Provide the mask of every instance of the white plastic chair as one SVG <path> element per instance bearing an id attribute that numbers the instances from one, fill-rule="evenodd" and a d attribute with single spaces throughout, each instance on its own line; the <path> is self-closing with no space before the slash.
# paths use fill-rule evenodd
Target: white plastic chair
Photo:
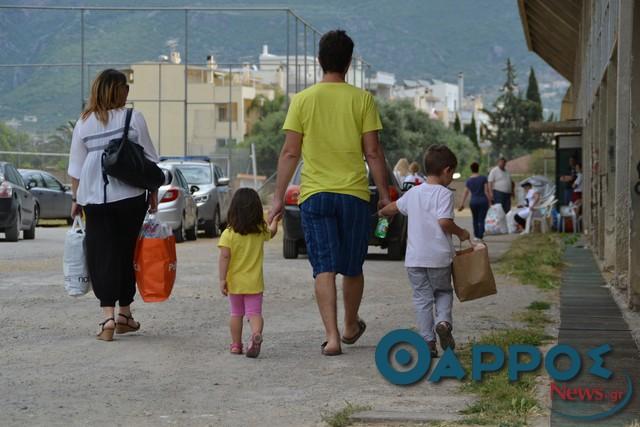
<path id="1" fill-rule="evenodd" d="M 562 206 L 560 209 L 560 221 L 559 227 L 561 232 L 565 232 L 566 226 L 566 219 L 571 217 L 573 227 L 572 227 L 574 235 L 575 234 L 580 232 L 580 220 L 577 215 L 575 207 L 572 202 L 569 206 Z"/>
<path id="2" fill-rule="evenodd" d="M 531 208 L 528 216 L 527 217 L 525 229 L 524 234 L 530 233 L 532 228 L 536 223 L 540 223 L 540 229 L 543 234 L 549 232 L 549 219 L 551 216 L 551 212 L 557 201 L 555 197 L 549 199 L 543 203 L 535 207 Z"/>

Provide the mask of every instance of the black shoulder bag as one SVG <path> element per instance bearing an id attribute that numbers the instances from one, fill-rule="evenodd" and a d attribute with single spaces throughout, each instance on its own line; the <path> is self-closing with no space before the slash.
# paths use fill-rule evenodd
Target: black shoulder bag
<path id="1" fill-rule="evenodd" d="M 127 109 L 124 131 L 122 138 L 110 140 L 102 155 L 102 172 L 104 184 L 104 203 L 107 203 L 107 186 L 109 183 L 108 175 L 117 179 L 131 186 L 152 191 L 157 190 L 160 186 L 164 184 L 165 176 L 161 169 L 153 162 L 145 157 L 143 146 L 129 140 L 128 136 L 133 109 Z"/>

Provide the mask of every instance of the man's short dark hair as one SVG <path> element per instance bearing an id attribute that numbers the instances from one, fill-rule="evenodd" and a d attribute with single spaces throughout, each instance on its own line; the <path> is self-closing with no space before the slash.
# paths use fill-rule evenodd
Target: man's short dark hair
<path id="1" fill-rule="evenodd" d="M 448 167 L 455 169 L 458 163 L 456 156 L 446 145 L 432 145 L 427 148 L 424 158 L 424 165 L 425 173 L 429 176 L 439 176 Z"/>
<path id="2" fill-rule="evenodd" d="M 348 69 L 351 62 L 354 47 L 354 43 L 344 30 L 333 30 L 324 34 L 319 41 L 319 50 L 318 59 L 324 73 L 332 72 L 345 73 Z"/>
<path id="3" fill-rule="evenodd" d="M 477 162 L 473 162 L 470 166 L 471 171 L 474 173 L 478 173 L 479 169 L 479 164 Z"/>

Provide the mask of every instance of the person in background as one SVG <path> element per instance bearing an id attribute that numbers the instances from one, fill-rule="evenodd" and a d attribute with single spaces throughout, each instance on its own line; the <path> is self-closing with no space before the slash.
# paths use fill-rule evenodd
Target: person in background
<path id="1" fill-rule="evenodd" d="M 157 209 L 157 191 L 148 194 L 144 189 L 133 187 L 112 177 L 105 188 L 102 174 L 101 157 L 104 149 L 111 139 L 122 138 L 127 111 L 125 107 L 129 90 L 125 74 L 112 68 L 101 72 L 93 82 L 88 104 L 74 128 L 71 144 L 68 172 L 72 182 L 72 218 L 84 212 L 86 220 L 86 235 L 85 240 L 87 264 L 93 290 L 100 303 L 104 316 L 97 338 L 104 341 L 112 341 L 115 332 L 120 334 L 137 331 L 141 324 L 133 319 L 130 307 L 136 293 L 133 260 L 137 238 L 147 210 L 154 213 Z M 143 147 L 145 156 L 151 161 L 158 162 L 158 156 L 151 140 L 145 119 L 140 112 L 133 109 L 128 136 L 129 140 Z M 116 304 L 120 305 L 116 318 L 115 311 Z"/>
<path id="2" fill-rule="evenodd" d="M 405 177 L 402 183 L 402 191 L 408 191 L 412 187 L 426 182 L 420 173 L 420 167 L 418 163 L 414 161 L 410 164 L 409 169 L 410 174 Z"/>
<path id="3" fill-rule="evenodd" d="M 413 302 L 416 314 L 419 333 L 429 345 L 432 357 L 437 357 L 436 334 L 440 340 L 440 345 L 443 350 L 456 348 L 452 332 L 452 316 L 453 292 L 451 280 L 451 265 L 455 252 L 452 240 L 454 233 L 461 241 L 470 239 L 469 232 L 454 223 L 454 194 L 448 187 L 452 181 L 457 164 L 457 157 L 449 148 L 443 145 L 432 145 L 426 151 L 424 163 L 427 179 L 425 184 L 413 187 L 402 196 L 397 202 L 393 202 L 379 211 L 380 216 L 390 217 L 399 213 L 408 216 L 408 241 L 405 262 L 410 282 L 413 289 Z"/>
<path id="4" fill-rule="evenodd" d="M 471 197 L 469 202 L 472 215 L 473 226 L 474 232 L 474 236 L 478 239 L 482 239 L 484 235 L 484 225 L 489 206 L 489 201 L 491 197 L 487 177 L 479 174 L 479 163 L 473 162 L 470 167 L 472 174 L 465 184 L 465 190 L 459 211 L 463 211 L 465 202 L 470 193 Z"/>
<path id="5" fill-rule="evenodd" d="M 409 161 L 405 158 L 399 159 L 394 167 L 393 172 L 396 179 L 399 184 L 403 183 L 406 176 L 410 174 L 409 169 Z"/>
<path id="6" fill-rule="evenodd" d="M 488 178 L 490 199 L 492 204 L 497 203 L 501 204 L 505 213 L 509 212 L 511 208 L 511 199 L 515 192 L 515 185 L 510 174 L 506 169 L 506 159 L 502 156 L 498 161 L 497 165 L 490 172 Z"/>
<path id="7" fill-rule="evenodd" d="M 287 132 L 278 163 L 276 187 L 268 221 L 283 213 L 285 191 L 302 155 L 305 164 L 302 169 L 299 201 L 301 217 L 308 257 L 313 270 L 316 300 L 324 326 L 326 340 L 321 346 L 321 354 L 328 356 L 342 355 L 341 344 L 354 345 L 366 330 L 366 324 L 358 315 L 364 289 L 363 266 L 367 252 L 371 218 L 369 182 L 367 176 L 367 164 L 379 195 L 378 209 L 390 203 L 386 163 L 382 146 L 379 141 L 378 133 L 382 126 L 374 97 L 370 93 L 346 83 L 345 78 L 352 60 L 354 43 L 344 30 L 334 30 L 326 33 L 320 38 L 318 59 L 324 73 L 322 81 L 296 94 L 292 99 L 283 128 Z M 337 273 L 343 275 L 344 327 L 342 334 L 338 330 L 336 280 Z"/>
<path id="8" fill-rule="evenodd" d="M 573 190 L 572 197 L 571 201 L 575 203 L 582 198 L 583 176 L 582 170 L 582 166 L 580 163 L 576 163 L 575 167 L 576 173 L 576 177 L 572 185 Z"/>
<path id="9" fill-rule="evenodd" d="M 265 224 L 263 207 L 257 192 L 250 188 L 241 188 L 235 192 L 229 208 L 229 224 L 220 237 L 218 244 L 220 249 L 219 262 L 219 281 L 221 293 L 229 298 L 230 308 L 230 326 L 232 341 L 230 348 L 230 353 L 238 355 L 243 354 L 242 333 L 244 315 L 248 318 L 252 333 L 247 349 L 246 356 L 253 359 L 259 355 L 262 342 L 263 323 L 262 309 L 264 285 L 263 272 L 263 245 L 277 233 L 278 216 L 272 218 L 269 225 Z"/>
<path id="10" fill-rule="evenodd" d="M 524 182 L 521 187 L 526 191 L 525 201 L 525 205 L 518 206 L 519 210 L 514 216 L 514 219 L 518 225 L 520 230 L 524 229 L 526 225 L 526 221 L 528 217 L 531 213 L 531 209 L 532 209 L 538 205 L 540 198 L 540 194 L 535 190 L 530 182 Z"/>
<path id="11" fill-rule="evenodd" d="M 569 174 L 560 177 L 560 181 L 564 183 L 565 188 L 564 193 L 563 205 L 568 205 L 573 199 L 574 187 L 573 185 L 577 177 L 576 167 L 578 163 L 576 155 L 572 155 L 569 159 Z"/>

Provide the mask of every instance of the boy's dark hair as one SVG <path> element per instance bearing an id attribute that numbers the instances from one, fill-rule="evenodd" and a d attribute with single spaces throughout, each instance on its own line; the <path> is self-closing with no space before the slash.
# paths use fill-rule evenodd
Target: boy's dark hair
<path id="1" fill-rule="evenodd" d="M 424 157 L 424 169 L 427 176 L 439 176 L 443 172 L 445 168 L 450 167 L 454 170 L 457 166 L 458 162 L 454 153 L 445 145 L 432 145 L 428 147 Z"/>
<path id="2" fill-rule="evenodd" d="M 470 166 L 472 173 L 478 173 L 479 169 L 479 164 L 477 162 L 473 162 Z"/>
<path id="3" fill-rule="evenodd" d="M 354 43 L 344 30 L 333 30 L 324 34 L 319 41 L 319 48 L 318 59 L 324 73 L 332 72 L 345 73 L 348 69 L 351 62 L 354 47 Z"/>
<path id="4" fill-rule="evenodd" d="M 228 226 L 234 231 L 242 235 L 257 233 L 261 233 L 266 230 L 267 226 L 264 218 L 263 207 L 259 196 L 257 192 L 250 188 L 240 188 L 235 192 L 230 205 L 228 213 Z"/>

